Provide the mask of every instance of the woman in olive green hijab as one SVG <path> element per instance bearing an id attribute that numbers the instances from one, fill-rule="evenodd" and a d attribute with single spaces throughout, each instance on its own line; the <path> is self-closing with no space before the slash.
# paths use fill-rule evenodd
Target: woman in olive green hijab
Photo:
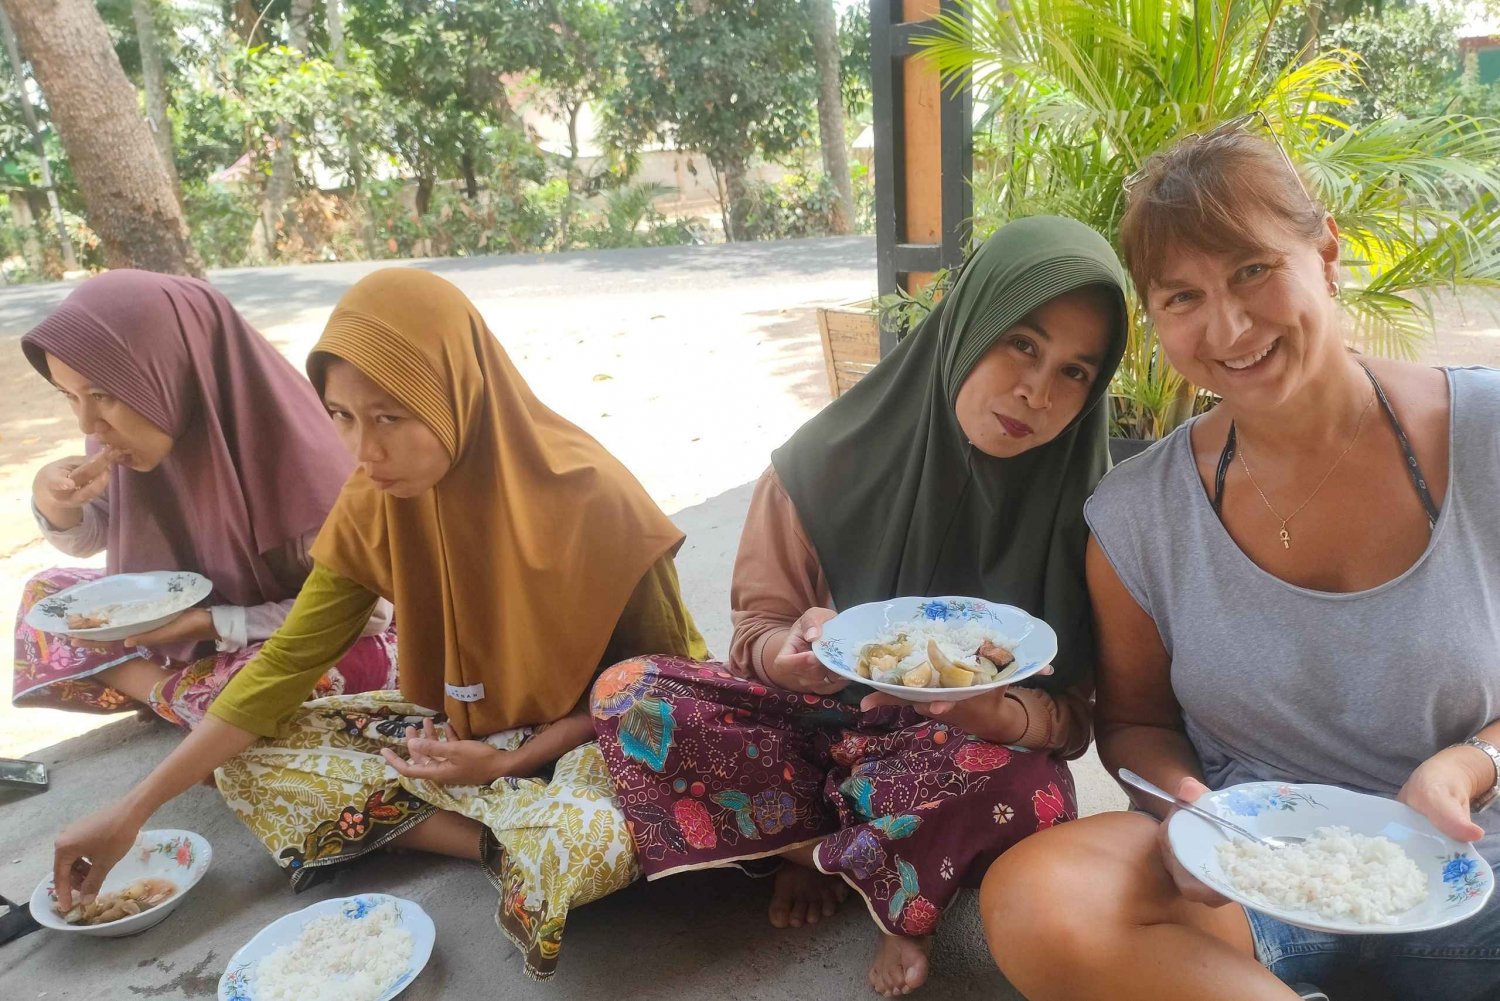
<path id="1" fill-rule="evenodd" d="M 630 660 L 608 669 L 595 684 L 592 709 L 603 752 L 648 879 L 697 868 L 783 859 L 770 911 L 774 925 L 811 923 L 830 913 L 846 882 L 863 897 L 882 934 L 869 983 L 887 997 L 907 993 L 926 980 L 929 937 L 960 885 L 976 885 L 993 859 L 1023 836 L 1077 815 L 1067 760 L 1088 746 L 1092 645 L 1084 577 L 1083 503 L 1107 467 L 1107 417 L 1100 403 L 1126 344 L 1125 277 L 1107 241 L 1075 220 L 1039 216 L 1007 224 L 978 249 L 954 288 L 929 316 L 855 388 L 805 425 L 775 456 L 755 491 L 737 558 L 731 597 L 735 630 L 727 665 L 660 656 Z M 1054 674 L 956 704 L 913 706 L 850 683 L 822 668 L 809 649 L 835 608 L 913 595 L 964 595 L 1017 605 L 1049 622 L 1060 636 Z"/>

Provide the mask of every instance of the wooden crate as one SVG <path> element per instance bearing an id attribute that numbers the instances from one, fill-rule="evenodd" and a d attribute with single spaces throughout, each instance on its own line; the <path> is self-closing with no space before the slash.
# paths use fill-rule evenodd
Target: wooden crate
<path id="1" fill-rule="evenodd" d="M 880 360 L 878 315 L 873 302 L 869 300 L 832 307 L 820 307 L 817 313 L 830 395 L 836 398 L 860 380 Z"/>

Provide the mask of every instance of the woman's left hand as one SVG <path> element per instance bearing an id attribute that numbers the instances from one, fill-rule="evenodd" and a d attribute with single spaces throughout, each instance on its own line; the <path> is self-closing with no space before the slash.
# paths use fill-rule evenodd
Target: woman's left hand
<path id="1" fill-rule="evenodd" d="M 514 753 L 503 751 L 479 740 L 453 740 L 448 737 L 446 726 L 440 734 L 430 719 L 425 719 L 420 734 L 415 727 L 406 727 L 407 759 L 391 749 L 381 749 L 384 760 L 404 776 L 428 780 L 447 785 L 488 785 L 498 778 L 517 773 L 512 769 Z"/>
<path id="2" fill-rule="evenodd" d="M 1016 702 L 1005 698 L 1009 686 L 1003 686 L 965 700 L 953 701 L 912 702 L 884 692 L 876 692 L 865 697 L 860 704 L 860 709 L 866 711 L 883 706 L 898 706 L 912 709 L 920 715 L 947 723 L 976 737 L 998 743 L 1011 743 L 1020 738 L 1027 726 L 1024 711 Z M 1037 673 L 1050 674 L 1053 669 L 1049 664 Z"/>
<path id="3" fill-rule="evenodd" d="M 166 624 L 150 631 L 125 638 L 124 643 L 126 647 L 143 647 L 150 648 L 186 642 L 198 642 L 206 640 L 216 640 L 220 637 L 214 627 L 211 612 L 205 608 L 196 608 L 188 611 Z"/>
<path id="4" fill-rule="evenodd" d="M 1397 799 L 1421 813 L 1441 832 L 1459 841 L 1473 842 L 1484 836 L 1484 830 L 1472 820 L 1471 801 L 1494 784 L 1494 766 L 1486 754 L 1474 747 L 1459 746 L 1446 748 L 1426 760 L 1414 770 L 1398 794 Z"/>

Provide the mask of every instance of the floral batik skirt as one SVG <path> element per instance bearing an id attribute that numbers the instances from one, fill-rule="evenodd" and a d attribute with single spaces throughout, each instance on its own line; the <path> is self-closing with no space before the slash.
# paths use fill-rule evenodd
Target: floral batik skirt
<path id="1" fill-rule="evenodd" d="M 452 786 L 401 776 L 380 757 L 380 749 L 404 750 L 406 728 L 434 715 L 390 691 L 320 699 L 306 704 L 275 739 L 265 740 L 222 767 L 215 776 L 224 798 L 290 876 L 295 890 L 305 887 L 311 870 L 357 858 L 386 844 L 438 810 L 449 810 L 479 821 L 487 829 L 482 848 L 483 868 L 499 892 L 497 926 L 523 951 L 527 974 L 540 980 L 554 973 L 568 911 L 625 887 L 639 876 L 632 845 L 622 816 L 612 803 L 613 787 L 596 743 L 585 744 L 560 757 L 550 778 L 501 778 L 489 786 Z M 485 741 L 506 751 L 519 747 L 540 730 L 528 727 L 493 735 Z"/>
<path id="2" fill-rule="evenodd" d="M 132 699 L 93 678 L 100 672 L 133 659 L 144 659 L 167 671 L 149 696 L 149 708 L 168 721 L 190 729 L 201 722 L 210 703 L 262 646 L 255 642 L 238 651 L 215 654 L 185 663 L 145 648 L 128 649 L 120 642 L 94 643 L 37 631 L 23 621 L 33 606 L 65 588 L 104 576 L 103 571 L 88 569 L 51 569 L 34 576 L 26 584 L 17 618 L 12 704 L 25 708 L 47 708 L 97 713 L 115 713 L 134 707 Z M 397 671 L 395 626 L 377 636 L 362 637 L 318 682 L 313 697 L 366 692 L 393 687 Z"/>
<path id="3" fill-rule="evenodd" d="M 903 708 L 883 707 L 866 712 L 833 698 L 791 693 L 729 675 L 720 665 L 660 656 L 627 660 L 604 671 L 593 688 L 592 710 L 602 750 L 647 878 L 764 858 L 815 843 L 814 862 L 822 872 L 841 876 L 863 897 L 880 929 L 892 935 L 929 935 L 961 886 L 977 886 L 989 866 L 1006 849 L 1034 831 L 1077 817 L 1073 784 L 1065 762 L 1050 754 L 1015 750 L 984 741 Z"/>

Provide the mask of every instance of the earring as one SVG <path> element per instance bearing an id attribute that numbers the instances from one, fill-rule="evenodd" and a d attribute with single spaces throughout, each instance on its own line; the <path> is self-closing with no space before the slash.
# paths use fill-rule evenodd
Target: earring
<path id="1" fill-rule="evenodd" d="M 1330 280 L 1328 283 L 1329 295 L 1334 298 L 1338 298 L 1341 290 L 1339 284 L 1335 281 Z"/>

